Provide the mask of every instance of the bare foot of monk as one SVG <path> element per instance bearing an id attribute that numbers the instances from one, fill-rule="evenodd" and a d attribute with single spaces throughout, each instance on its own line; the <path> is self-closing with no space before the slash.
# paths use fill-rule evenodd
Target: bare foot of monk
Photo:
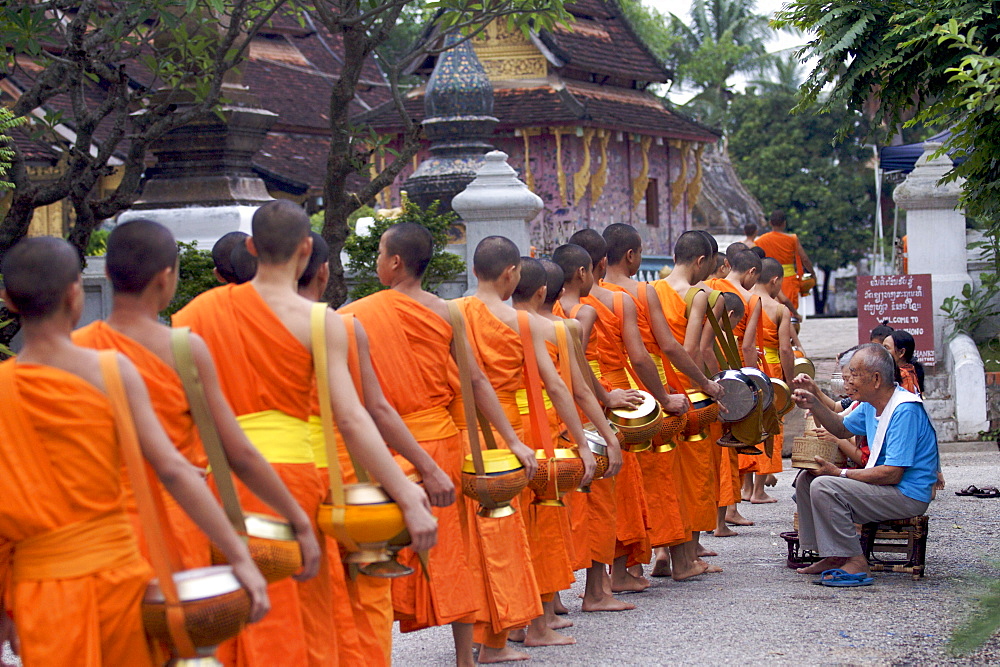
<path id="1" fill-rule="evenodd" d="M 740 526 L 753 526 L 754 522 L 741 515 L 736 506 L 732 506 L 727 509 L 725 520 L 728 524 Z"/>
<path id="2" fill-rule="evenodd" d="M 627 572 L 631 575 L 635 577 L 642 578 L 644 574 L 642 564 L 637 564 L 627 568 Z"/>
<path id="3" fill-rule="evenodd" d="M 510 647 L 505 647 L 498 649 L 483 646 L 479 653 L 478 664 L 488 664 L 530 660 L 530 654 L 516 650 Z"/>
<path id="4" fill-rule="evenodd" d="M 804 574 L 820 574 L 826 570 L 830 569 L 841 568 L 849 559 L 846 557 L 840 557 L 832 556 L 823 559 L 807 567 L 797 569 L 796 572 Z"/>
<path id="5" fill-rule="evenodd" d="M 553 601 L 554 605 L 553 608 L 555 614 L 560 615 L 565 615 L 569 613 L 569 611 L 561 601 L 560 593 L 556 593 Z"/>
<path id="6" fill-rule="evenodd" d="M 721 567 L 707 563 L 706 561 L 701 560 L 701 558 L 697 558 L 695 562 L 698 566 L 703 565 L 707 568 L 703 572 L 707 574 L 716 573 L 721 573 L 724 571 Z"/>
<path id="7" fill-rule="evenodd" d="M 555 597 L 552 601 L 543 602 L 543 616 L 545 625 L 552 630 L 557 630 L 567 628 L 573 626 L 573 622 L 567 619 L 561 618 L 555 614 Z"/>
<path id="8" fill-rule="evenodd" d="M 721 527 L 717 527 L 713 532 L 714 537 L 730 537 L 739 535 L 740 534 L 728 528 L 728 526 Z"/>
<path id="9" fill-rule="evenodd" d="M 766 494 L 765 492 L 761 491 L 760 493 L 756 493 L 751 496 L 750 502 L 753 504 L 761 504 L 774 503 L 778 502 L 778 500 Z"/>
<path id="10" fill-rule="evenodd" d="M 651 577 L 667 577 L 671 576 L 671 566 L 669 552 L 665 555 L 658 555 L 654 562 L 653 568 L 651 572 Z"/>
<path id="11" fill-rule="evenodd" d="M 699 544 L 696 551 L 696 557 L 699 558 L 719 556 L 717 552 L 711 551 L 706 549 Z"/>
<path id="12" fill-rule="evenodd" d="M 777 482 L 777 477 L 773 474 L 766 474 L 765 477 L 764 485 L 768 487 L 772 487 L 776 486 Z"/>
<path id="13" fill-rule="evenodd" d="M 632 593 L 645 591 L 650 585 L 650 581 L 642 577 L 636 577 L 626 571 L 620 577 L 612 576 L 611 584 L 613 593 Z"/>
<path id="14" fill-rule="evenodd" d="M 526 638 L 527 630 L 526 628 L 521 628 L 519 629 L 511 630 L 508 635 L 508 640 L 513 642 L 520 643 L 524 643 Z"/>
<path id="15" fill-rule="evenodd" d="M 741 489 L 741 497 L 742 501 L 749 502 L 752 494 L 753 486 L 754 473 L 748 473 L 743 477 L 743 481 Z"/>
<path id="16" fill-rule="evenodd" d="M 621 601 L 609 595 L 603 595 L 597 598 L 591 599 L 585 596 L 583 599 L 582 608 L 582 612 L 612 612 L 632 610 L 636 608 L 633 604 Z"/>
<path id="17" fill-rule="evenodd" d="M 675 561 L 672 565 L 672 569 L 671 576 L 674 581 L 683 581 L 706 573 L 709 567 L 709 565 L 703 561 L 685 561 L 683 568 L 681 563 Z"/>
<path id="18" fill-rule="evenodd" d="M 573 638 L 550 629 L 545 622 L 544 617 L 540 617 L 533 620 L 528 629 L 524 643 L 526 647 L 567 645 L 574 644 L 577 641 Z"/>

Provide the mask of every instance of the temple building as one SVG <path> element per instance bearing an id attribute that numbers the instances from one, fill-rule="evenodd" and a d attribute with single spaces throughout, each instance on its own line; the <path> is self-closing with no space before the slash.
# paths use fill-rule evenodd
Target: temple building
<path id="1" fill-rule="evenodd" d="M 702 153 L 719 139 L 719 132 L 699 125 L 671 110 L 648 89 L 651 85 L 671 81 L 672 74 L 657 60 L 629 26 L 615 0 L 574 0 L 565 6 L 573 17 L 572 25 L 525 36 L 519 31 L 509 31 L 503 21 L 494 22 L 472 41 L 474 49 L 493 86 L 493 114 L 499 121 L 489 142 L 505 153 L 522 180 L 544 200 L 544 209 L 531 224 L 532 245 L 548 253 L 581 227 L 603 228 L 619 221 L 639 228 L 648 254 L 669 254 L 677 236 L 693 226 L 692 209 L 702 186 Z M 389 102 L 359 116 L 359 121 L 371 124 L 379 133 L 399 134 L 398 112 Z M 382 206 L 395 205 L 408 177 L 427 154 L 426 145 L 381 199 Z M 416 122 L 424 119 L 423 88 L 418 88 L 406 98 L 406 111 Z M 414 74 L 430 74 L 437 57 L 429 57 L 415 67 Z"/>

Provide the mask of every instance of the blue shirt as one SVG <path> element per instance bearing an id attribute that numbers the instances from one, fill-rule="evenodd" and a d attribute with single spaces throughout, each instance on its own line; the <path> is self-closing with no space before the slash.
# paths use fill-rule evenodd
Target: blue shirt
<path id="1" fill-rule="evenodd" d="M 903 476 L 896 486 L 903 495 L 922 502 L 930 502 L 939 467 L 938 451 L 936 434 L 921 403 L 902 403 L 897 406 L 891 417 L 883 445 L 875 464 L 904 467 Z M 868 403 L 862 403 L 843 420 L 844 426 L 856 435 L 867 435 L 870 444 L 874 441 L 878 423 L 874 406 Z"/>

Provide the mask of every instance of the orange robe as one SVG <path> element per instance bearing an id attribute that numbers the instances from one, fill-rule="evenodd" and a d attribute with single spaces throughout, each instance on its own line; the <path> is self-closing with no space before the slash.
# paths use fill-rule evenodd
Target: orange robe
<path id="1" fill-rule="evenodd" d="M 777 326 L 769 317 L 766 310 L 762 308 L 760 324 L 762 331 L 761 339 L 764 349 L 764 356 L 763 369 L 769 376 L 783 380 L 783 373 L 778 355 L 779 339 Z M 772 456 L 760 455 L 756 471 L 760 474 L 769 474 L 781 472 L 783 468 L 782 454 L 783 438 L 783 431 L 773 435 L 774 440 Z"/>
<path id="2" fill-rule="evenodd" d="M 690 531 L 685 530 L 674 479 L 673 469 L 676 449 L 669 452 L 658 453 L 650 450 L 636 454 L 642 476 L 650 523 L 649 540 L 652 547 L 671 546 L 688 541 Z M 638 325 L 645 349 L 654 360 L 659 360 L 658 368 L 669 362 L 662 353 L 652 329 L 651 313 L 646 298 L 647 282 L 639 282 L 639 298 L 635 300 Z M 602 281 L 601 285 L 612 291 L 628 293 L 626 289 L 616 284 Z M 659 381 L 671 392 L 663 370 Z M 632 379 L 638 386 L 638 378 Z"/>
<path id="3" fill-rule="evenodd" d="M 79 376 L 49 366 L 22 364 L 8 359 L 0 367 L 0 477 L 0 613 L 11 610 L 21 642 L 24 666 L 77 665 L 88 667 L 153 664 L 142 625 L 140 603 L 153 573 L 141 555 L 123 504 L 120 455 L 110 403 L 103 393 Z"/>
<path id="4" fill-rule="evenodd" d="M 573 570 L 588 569 L 595 564 L 609 564 L 614 560 L 616 535 L 616 504 L 615 499 L 616 477 L 593 481 L 590 494 L 576 493 L 568 495 L 566 502 L 570 509 L 570 529 L 573 545 Z M 584 355 L 594 368 L 598 361 L 597 337 L 591 334 Z M 557 300 L 553 306 L 553 314 L 567 319 L 575 316 L 581 305 L 579 305 L 568 315 Z M 599 369 L 594 369 L 596 376 L 601 377 Z"/>
<path id="5" fill-rule="evenodd" d="M 481 577 L 486 606 L 477 613 L 476 640 L 493 648 L 501 648 L 506 645 L 506 637 L 510 629 L 523 627 L 542 614 L 539 589 L 530 565 L 531 557 L 521 510 L 511 516 L 498 519 L 477 516 L 475 502 L 466 502 L 467 520 L 475 529 L 470 531 L 472 558 Z M 523 381 L 524 354 L 520 335 L 496 317 L 482 301 L 474 296 L 457 300 L 465 318 L 470 343 L 478 363 L 490 381 L 508 419 L 523 443 L 525 438 L 516 401 L 516 391 Z M 502 447 L 502 439 L 497 436 L 497 445 Z"/>
<path id="6" fill-rule="evenodd" d="M 257 447 L 313 522 L 328 488 L 325 480 L 318 475 L 309 438 L 308 420 L 314 372 L 311 352 L 295 338 L 250 284 L 220 286 L 198 296 L 172 318 L 174 326 L 188 326 L 203 338 L 217 363 L 221 388 L 252 443 Z M 326 665 L 337 664 L 337 635 L 332 607 L 332 595 L 347 596 L 342 584 L 336 593 L 325 554 L 318 575 L 306 583 L 285 579 L 267 586 L 272 606 L 269 615 L 220 647 L 217 655 L 224 664 L 271 666 L 277 664 Z M 241 504 L 245 511 L 276 514 L 237 481 Z M 277 451 L 259 427 L 269 418 L 282 419 L 281 451 Z M 322 546 L 326 542 L 316 530 Z"/>
<path id="7" fill-rule="evenodd" d="M 448 408 L 456 397 L 457 367 L 451 354 L 452 328 L 441 316 L 406 295 L 394 290 L 384 290 L 343 307 L 340 312 L 355 314 L 368 335 L 371 360 L 387 400 L 393 405 L 417 441 L 454 483 L 459 499 L 447 508 L 431 508 L 438 522 L 438 543 L 429 552 L 429 579 L 422 576 L 418 558 L 409 550 L 403 551 L 399 560 L 419 572 L 392 581 L 392 602 L 403 633 L 454 622 L 472 623 L 481 604 L 480 598 L 469 593 L 477 580 L 469 564 L 469 546 L 465 537 L 461 484 L 461 467 L 464 455 L 462 438 Z"/>
<path id="8" fill-rule="evenodd" d="M 73 332 L 72 339 L 78 345 L 98 350 L 113 349 L 127 356 L 135 365 L 147 386 L 152 406 L 170 440 L 191 464 L 201 469 L 207 468 L 207 458 L 192 417 L 182 383 L 176 371 L 159 357 L 136 341 L 117 331 L 103 321 L 97 321 Z M 163 488 L 157 483 L 164 503 L 169 531 L 176 546 L 181 565 L 187 570 L 210 565 L 210 542 L 206 536 Z M 123 467 L 123 485 L 126 490 L 126 508 L 138 536 L 141 552 L 148 558 L 148 548 L 143 538 L 134 497 Z"/>
<path id="9" fill-rule="evenodd" d="M 616 496 L 616 558 L 627 554 L 629 565 L 650 562 L 651 552 L 648 531 L 650 527 L 648 509 L 643 485 L 642 474 L 636 454 L 622 451 L 623 463 L 616 480 L 615 490 Z M 592 306 L 597 312 L 598 318 L 594 325 L 591 336 L 597 338 L 598 362 L 603 378 L 615 388 L 630 389 L 631 385 L 625 367 L 627 357 L 624 347 L 621 318 L 594 296 L 588 296 L 581 299 L 582 303 Z"/>
<path id="10" fill-rule="evenodd" d="M 525 488 L 520 497 L 534 575 L 544 602 L 552 599 L 555 593 L 570 587 L 575 580 L 571 561 L 572 545 L 565 539 L 570 525 L 567 508 L 537 505 L 533 503 L 536 497 L 533 490 Z M 517 397 L 522 429 L 526 435 L 525 443 L 537 450 L 544 449 L 544 443 L 535 441 L 529 410 L 533 409 L 526 395 L 524 387 L 518 389 Z M 568 447 L 568 443 L 558 441 L 562 428 L 558 415 L 543 391 L 546 429 L 540 436 L 552 439 L 555 448 Z M 546 341 L 546 346 L 554 366 L 559 369 L 559 351 L 556 344 Z M 565 503 L 571 496 L 580 494 L 572 492 L 563 497 Z"/>
<path id="11" fill-rule="evenodd" d="M 719 487 L 718 483 L 720 448 L 715 443 L 717 425 L 713 425 L 711 436 L 700 441 L 682 441 L 676 450 L 675 463 L 675 480 L 681 500 L 682 512 L 686 512 L 686 525 L 693 531 L 710 531 L 716 528 Z M 684 299 L 664 280 L 659 280 L 654 286 L 670 330 L 678 342 L 683 346 L 688 321 Z M 679 373 L 678 378 L 686 385 L 685 389 L 692 387 L 690 379 Z"/>
<path id="12" fill-rule="evenodd" d="M 781 232 L 772 231 L 764 234 L 756 239 L 756 243 L 765 251 L 767 257 L 774 258 L 782 264 L 784 271 L 784 278 L 782 284 L 782 290 L 797 310 L 800 296 L 801 265 L 797 252 L 797 235 Z"/>

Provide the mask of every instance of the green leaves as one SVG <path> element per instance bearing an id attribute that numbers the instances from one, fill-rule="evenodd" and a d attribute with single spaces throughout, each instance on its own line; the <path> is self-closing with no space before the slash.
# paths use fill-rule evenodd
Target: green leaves
<path id="1" fill-rule="evenodd" d="M 27 122 L 25 117 L 17 117 L 6 107 L 0 106 L 0 192 L 14 188 L 13 184 L 3 178 L 8 174 L 13 159 L 15 155 L 13 150 L 5 145 L 12 140 L 8 131 Z"/>

